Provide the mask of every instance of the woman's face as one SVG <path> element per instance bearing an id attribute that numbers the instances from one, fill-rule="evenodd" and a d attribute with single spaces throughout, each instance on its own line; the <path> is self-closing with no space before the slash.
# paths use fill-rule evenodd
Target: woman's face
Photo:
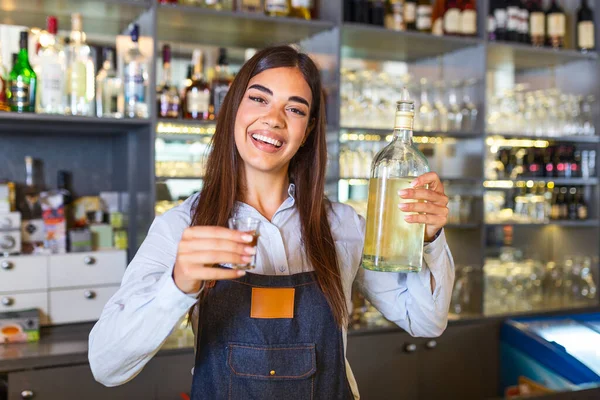
<path id="1" fill-rule="evenodd" d="M 292 67 L 270 69 L 262 72 L 251 79 L 238 109 L 235 124 L 235 140 L 237 148 L 245 164 L 246 170 L 251 169 L 263 172 L 272 172 L 276 173 L 287 168 L 290 161 L 304 141 L 308 131 L 311 105 L 313 100 L 310 88 L 299 69 Z"/>

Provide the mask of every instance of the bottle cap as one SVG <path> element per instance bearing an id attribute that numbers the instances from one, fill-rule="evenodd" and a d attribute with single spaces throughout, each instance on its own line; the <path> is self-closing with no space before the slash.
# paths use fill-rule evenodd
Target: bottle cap
<path id="1" fill-rule="evenodd" d="M 134 43 L 137 43 L 139 39 L 139 25 L 137 24 L 132 24 L 130 28 L 130 34 L 131 38 Z"/>
<path id="2" fill-rule="evenodd" d="M 404 87 L 401 93 L 400 99 L 397 103 L 396 116 L 395 125 L 395 129 L 406 129 L 411 130 L 413 129 L 414 109 L 414 101 L 410 99 L 410 95 L 406 87 Z"/>
<path id="3" fill-rule="evenodd" d="M 220 48 L 219 50 L 219 54 L 218 65 L 222 65 L 226 66 L 229 65 L 227 55 L 227 49 L 225 48 Z"/>
<path id="4" fill-rule="evenodd" d="M 51 34 L 56 35 L 58 30 L 58 22 L 56 17 L 54 16 L 49 16 L 47 19 L 47 31 Z"/>
<path id="5" fill-rule="evenodd" d="M 28 31 L 22 31 L 20 34 L 20 48 L 23 49 L 28 49 Z"/>

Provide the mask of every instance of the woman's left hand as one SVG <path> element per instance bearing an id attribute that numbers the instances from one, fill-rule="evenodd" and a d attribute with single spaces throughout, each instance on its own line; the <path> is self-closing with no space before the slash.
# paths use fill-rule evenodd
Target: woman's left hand
<path id="1" fill-rule="evenodd" d="M 447 224 L 448 214 L 448 197 L 445 195 L 443 185 L 438 175 L 434 172 L 428 172 L 414 179 L 411 183 L 412 189 L 399 190 L 398 194 L 402 200 L 415 200 L 418 202 L 401 203 L 397 206 L 404 212 L 414 212 L 419 214 L 406 215 L 404 218 L 408 223 L 421 223 L 426 224 L 424 241 L 428 242 L 432 241 L 437 233 Z"/>

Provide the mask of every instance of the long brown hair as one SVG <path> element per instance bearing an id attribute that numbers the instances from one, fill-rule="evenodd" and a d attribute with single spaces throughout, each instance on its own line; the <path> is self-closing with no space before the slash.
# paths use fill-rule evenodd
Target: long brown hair
<path id="1" fill-rule="evenodd" d="M 343 292 L 338 261 L 327 215 L 331 204 L 324 194 L 326 165 L 327 159 L 325 106 L 320 76 L 318 68 L 308 55 L 302 53 L 289 46 L 277 46 L 261 50 L 242 66 L 225 98 L 218 117 L 215 134 L 212 139 L 212 150 L 207 161 L 204 185 L 195 205 L 191 226 L 227 226 L 227 221 L 233 213 L 236 201 L 243 201 L 245 194 L 245 180 L 242 160 L 235 143 L 234 129 L 237 112 L 251 78 L 268 69 L 283 67 L 295 67 L 302 73 L 311 90 L 313 100 L 310 112 L 311 130 L 304 144 L 290 161 L 288 173 L 290 179 L 296 186 L 296 204 L 301 222 L 302 242 L 306 257 L 311 263 L 315 271 L 317 282 L 325 295 L 335 318 L 340 327 L 346 323 L 348 312 Z M 201 298 L 207 294 L 205 289 Z"/>

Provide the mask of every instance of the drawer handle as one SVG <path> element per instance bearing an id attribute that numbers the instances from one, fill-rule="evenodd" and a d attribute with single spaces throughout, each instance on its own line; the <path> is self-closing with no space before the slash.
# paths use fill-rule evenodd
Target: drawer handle
<path id="1" fill-rule="evenodd" d="M 85 258 L 84 256 L 84 263 L 87 265 L 92 265 L 96 263 L 96 259 L 94 257 L 90 256 L 86 256 Z"/>
<path id="2" fill-rule="evenodd" d="M 96 297 L 96 293 L 95 292 L 90 290 L 86 290 L 84 293 L 84 297 L 87 299 L 94 299 Z"/>
<path id="3" fill-rule="evenodd" d="M 410 343 L 405 345 L 404 350 L 407 353 L 414 353 L 417 349 L 417 348 L 416 344 Z"/>
<path id="4" fill-rule="evenodd" d="M 434 340 L 430 340 L 426 342 L 425 347 L 430 350 L 436 348 L 437 346 L 437 342 Z"/>
<path id="5" fill-rule="evenodd" d="M 12 306 L 14 303 L 14 299 L 9 297 L 3 297 L 1 301 L 3 306 Z"/>
<path id="6" fill-rule="evenodd" d="M 34 396 L 34 392 L 30 390 L 23 390 L 21 393 L 21 398 L 24 399 L 32 399 Z"/>
<path id="7" fill-rule="evenodd" d="M 12 262 L 5 260 L 0 263 L 0 267 L 5 270 L 9 270 L 13 269 L 14 265 Z"/>

